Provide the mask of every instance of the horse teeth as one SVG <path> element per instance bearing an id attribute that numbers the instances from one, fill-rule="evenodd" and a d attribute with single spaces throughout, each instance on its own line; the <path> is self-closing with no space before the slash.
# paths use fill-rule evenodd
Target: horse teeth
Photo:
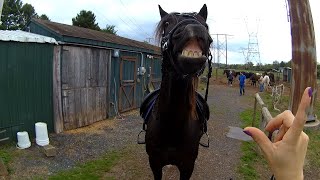
<path id="1" fill-rule="evenodd" d="M 181 54 L 183 55 L 181 56 L 189 57 L 198 58 L 202 56 L 202 52 L 200 51 L 185 50 L 183 50 Z"/>
<path id="2" fill-rule="evenodd" d="M 184 56 L 188 56 L 188 51 L 187 50 L 183 50 L 182 55 Z"/>

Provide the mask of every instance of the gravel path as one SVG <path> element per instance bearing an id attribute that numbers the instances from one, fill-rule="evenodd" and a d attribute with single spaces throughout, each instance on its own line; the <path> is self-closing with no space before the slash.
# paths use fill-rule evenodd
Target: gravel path
<path id="1" fill-rule="evenodd" d="M 123 159 L 104 177 L 113 176 L 117 179 L 153 179 L 152 173 L 149 167 L 148 160 L 144 145 L 136 145 L 136 137 L 141 128 L 142 121 L 137 110 L 123 115 L 123 119 L 112 119 L 96 123 L 87 127 L 69 131 L 59 134 L 50 134 L 50 143 L 57 148 L 58 155 L 50 158 L 46 158 L 39 147 L 32 143 L 32 147 L 24 150 L 13 149 L 17 157 L 10 166 L 12 174 L 9 179 L 20 179 L 36 177 L 46 177 L 59 171 L 73 167 L 77 164 L 97 158 L 109 151 L 116 150 L 130 149 L 130 154 Z M 229 129 L 228 126 L 241 126 L 239 115 L 244 109 L 253 106 L 253 98 L 249 98 L 248 96 L 252 97 L 253 91 L 248 91 L 247 96 L 239 96 L 238 87 L 231 88 L 224 85 L 212 85 L 210 89 L 208 101 L 210 107 L 211 115 L 209 122 L 208 129 L 210 137 L 210 148 L 204 148 L 200 147 L 199 154 L 193 174 L 192 179 L 239 179 L 239 175 L 236 172 L 236 168 L 239 162 L 240 154 L 240 146 L 241 142 L 238 140 L 227 138 L 226 135 Z M 179 176 L 176 168 L 172 166 L 164 168 L 164 179 L 178 179 Z"/>

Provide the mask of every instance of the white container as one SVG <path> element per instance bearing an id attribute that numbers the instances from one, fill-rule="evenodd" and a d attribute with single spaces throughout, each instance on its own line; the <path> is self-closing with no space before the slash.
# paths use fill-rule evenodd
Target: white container
<path id="1" fill-rule="evenodd" d="M 28 148 L 32 145 L 31 144 L 29 137 L 28 132 L 24 131 L 20 132 L 17 132 L 17 138 L 18 142 L 17 144 L 17 148 L 22 149 Z"/>
<path id="2" fill-rule="evenodd" d="M 35 125 L 36 139 L 36 143 L 40 146 L 44 146 L 49 145 L 49 141 L 47 128 L 47 124 L 42 122 L 37 122 Z"/>

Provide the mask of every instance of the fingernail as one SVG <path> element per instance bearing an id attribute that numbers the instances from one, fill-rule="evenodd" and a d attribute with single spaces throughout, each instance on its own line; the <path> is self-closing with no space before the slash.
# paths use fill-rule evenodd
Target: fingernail
<path id="1" fill-rule="evenodd" d="M 248 135 L 251 136 L 253 135 L 249 132 L 250 131 L 245 130 L 243 132 Z"/>
<path id="2" fill-rule="evenodd" d="M 309 98 L 310 97 L 311 97 L 313 92 L 311 86 L 308 91 Z"/>

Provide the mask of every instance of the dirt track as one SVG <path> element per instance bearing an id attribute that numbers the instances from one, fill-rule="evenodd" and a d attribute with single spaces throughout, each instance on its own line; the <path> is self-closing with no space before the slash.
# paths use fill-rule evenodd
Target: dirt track
<path id="1" fill-rule="evenodd" d="M 98 158 L 103 154 L 111 150 L 121 150 L 126 149 L 130 152 L 112 169 L 110 173 L 105 174 L 105 177 L 112 176 L 118 179 L 153 179 L 152 173 L 148 164 L 148 159 L 144 145 L 136 145 L 136 136 L 141 128 L 142 120 L 139 116 L 138 111 L 134 111 L 124 115 L 124 119 L 112 119 L 100 122 L 87 127 L 58 134 L 54 134 L 50 135 L 50 143 L 59 149 L 56 157 L 50 158 L 46 158 L 37 146 L 33 144 L 31 148 L 15 152 L 20 156 L 11 165 L 12 172 L 11 179 L 17 179 L 35 177 L 45 177 L 61 170 L 74 167 L 77 163 L 81 163 L 93 159 Z M 236 126 L 240 127 L 240 122 L 239 115 L 241 111 L 253 105 L 253 96 L 254 90 L 247 90 L 245 96 L 239 96 L 238 87 L 229 87 L 225 85 L 212 85 L 210 88 L 208 102 L 210 107 L 211 115 L 209 122 L 210 148 L 204 148 L 200 147 L 199 153 L 192 179 L 239 179 L 236 169 L 239 162 L 240 154 L 240 141 L 225 137 L 229 129 L 228 126 Z M 164 169 L 164 179 L 178 179 L 179 176 L 176 168 L 172 166 Z"/>

